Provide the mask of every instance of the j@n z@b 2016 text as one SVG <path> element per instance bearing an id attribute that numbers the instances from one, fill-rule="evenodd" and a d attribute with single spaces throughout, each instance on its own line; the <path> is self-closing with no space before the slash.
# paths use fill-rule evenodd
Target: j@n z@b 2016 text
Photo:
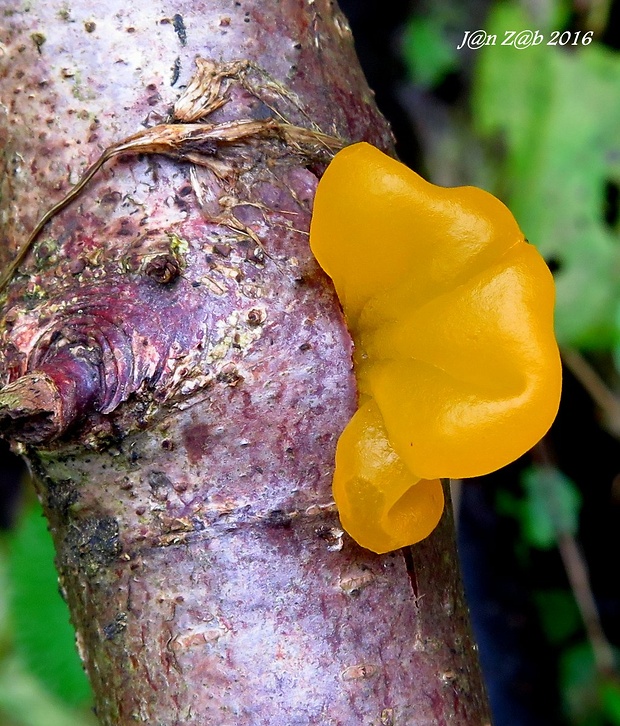
<path id="1" fill-rule="evenodd" d="M 523 49 L 540 44 L 562 46 L 568 46 L 589 45 L 592 41 L 594 31 L 553 31 L 546 33 L 539 30 L 507 30 L 501 35 L 488 33 L 484 30 L 480 29 L 472 31 L 465 31 L 463 37 L 457 46 L 457 50 L 466 49 L 478 49 L 484 46 L 509 46 L 519 49 Z"/>

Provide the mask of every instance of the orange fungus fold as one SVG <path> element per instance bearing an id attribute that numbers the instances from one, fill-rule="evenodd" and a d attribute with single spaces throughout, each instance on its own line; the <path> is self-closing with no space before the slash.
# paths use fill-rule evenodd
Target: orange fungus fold
<path id="1" fill-rule="evenodd" d="M 343 527 L 359 544 L 380 554 L 424 539 L 436 526 L 444 509 L 440 478 L 465 478 L 487 474 L 515 460 L 543 437 L 557 414 L 561 388 L 561 366 L 553 329 L 554 283 L 548 268 L 536 249 L 527 242 L 509 210 L 491 194 L 473 187 L 445 188 L 431 184 L 400 163 L 367 143 L 357 143 L 338 152 L 318 184 L 309 239 L 315 258 L 333 281 L 355 344 L 354 362 L 360 397 L 359 407 L 338 441 L 333 488 Z"/>

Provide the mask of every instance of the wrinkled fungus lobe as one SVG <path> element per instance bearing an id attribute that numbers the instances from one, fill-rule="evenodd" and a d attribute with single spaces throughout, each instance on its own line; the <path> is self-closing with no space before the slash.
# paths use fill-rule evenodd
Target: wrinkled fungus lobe
<path id="1" fill-rule="evenodd" d="M 336 154 L 317 188 L 309 242 L 320 265 L 333 280 L 355 344 L 354 362 L 359 392 L 359 408 L 339 438 L 333 488 L 343 527 L 359 544 L 380 554 L 419 541 L 431 533 L 441 517 L 444 504 L 440 477 L 463 478 L 488 474 L 521 456 L 545 434 L 557 413 L 561 387 L 561 366 L 553 329 L 554 284 L 543 258 L 525 239 L 508 209 L 488 192 L 472 187 L 438 188 L 369 144 L 357 143 Z"/>

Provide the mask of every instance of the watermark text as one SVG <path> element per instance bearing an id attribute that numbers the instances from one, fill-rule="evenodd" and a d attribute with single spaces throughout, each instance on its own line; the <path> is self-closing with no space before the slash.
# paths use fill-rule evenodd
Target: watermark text
<path id="1" fill-rule="evenodd" d="M 522 49 L 543 44 L 551 46 L 588 46 L 593 40 L 593 31 L 553 31 L 546 33 L 539 30 L 505 30 L 503 35 L 487 33 L 484 29 L 465 31 L 463 37 L 457 46 L 457 50 L 466 49 L 478 49 L 484 46 L 510 46 L 518 49 Z"/>

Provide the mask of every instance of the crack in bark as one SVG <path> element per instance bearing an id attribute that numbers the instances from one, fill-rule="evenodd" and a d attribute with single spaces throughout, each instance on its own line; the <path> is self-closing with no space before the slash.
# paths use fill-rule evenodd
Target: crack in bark
<path id="1" fill-rule="evenodd" d="M 336 511 L 335 502 L 331 502 L 324 504 L 316 504 L 304 509 L 297 509 L 287 512 L 281 509 L 270 510 L 265 513 L 249 513 L 247 507 L 242 505 L 222 507 L 205 508 L 191 516 L 169 520 L 158 518 L 155 511 L 154 520 L 160 524 L 163 531 L 148 538 L 143 535 L 144 539 L 149 539 L 146 549 L 183 545 L 202 539 L 212 539 L 246 527 L 261 526 L 268 528 L 290 528 L 295 521 L 307 522 L 313 519 L 317 520 Z M 343 531 L 317 526 L 317 536 L 331 543 L 332 549 L 339 549 L 342 545 Z"/>
<path id="2" fill-rule="evenodd" d="M 418 585 L 414 559 L 410 547 L 406 547 L 401 549 L 405 564 L 415 601 L 418 599 Z"/>

